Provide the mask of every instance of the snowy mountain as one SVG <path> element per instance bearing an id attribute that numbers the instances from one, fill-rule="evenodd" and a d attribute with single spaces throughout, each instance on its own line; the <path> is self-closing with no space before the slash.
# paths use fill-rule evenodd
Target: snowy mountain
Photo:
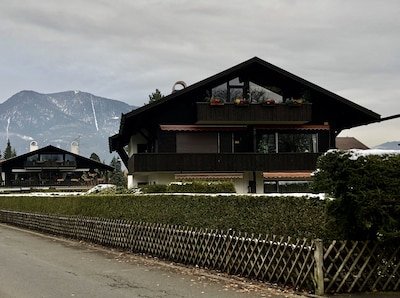
<path id="1" fill-rule="evenodd" d="M 119 128 L 121 113 L 126 113 L 136 108 L 120 101 L 99 97 L 88 93 L 77 91 L 70 91 L 51 94 L 43 94 L 32 91 L 21 91 L 0 104 L 0 151 L 4 151 L 8 139 L 18 155 L 28 152 L 32 140 L 36 141 L 40 147 L 52 145 L 68 151 L 72 141 L 78 141 L 81 155 L 89 158 L 93 152 L 108 164 L 114 155 L 110 154 L 108 148 L 108 137 L 115 134 Z"/>
<path id="2" fill-rule="evenodd" d="M 391 150 L 400 150 L 400 141 L 394 141 L 390 142 L 387 142 L 374 147 L 372 148 L 374 149 Z"/>

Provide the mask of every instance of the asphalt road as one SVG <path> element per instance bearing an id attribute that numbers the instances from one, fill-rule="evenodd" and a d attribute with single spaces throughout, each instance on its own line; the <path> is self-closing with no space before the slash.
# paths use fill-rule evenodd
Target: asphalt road
<path id="1" fill-rule="evenodd" d="M 35 297 L 97 297 L 194 297 L 245 298 L 254 297 L 302 297 L 294 293 L 265 285 L 202 270 L 176 265 L 140 255 L 130 254 L 112 250 L 85 243 L 48 236 L 0 224 L 0 298 L 6 298 L 13 297 L 18 298 Z"/>

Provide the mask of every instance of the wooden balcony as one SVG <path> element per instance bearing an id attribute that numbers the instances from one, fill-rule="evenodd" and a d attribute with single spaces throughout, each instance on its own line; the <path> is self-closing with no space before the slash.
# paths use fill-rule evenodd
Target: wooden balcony
<path id="1" fill-rule="evenodd" d="M 60 188 L 67 188 L 65 187 L 80 189 L 87 189 L 91 188 L 99 183 L 104 183 L 105 179 L 92 179 L 92 180 L 72 178 L 73 179 L 38 179 L 36 176 L 34 180 L 33 178 L 14 180 L 8 180 L 5 184 L 5 186 L 10 187 L 31 187 L 35 188 L 46 187 L 50 187 L 55 189 Z M 97 180 L 103 181 L 101 182 Z"/>
<path id="2" fill-rule="evenodd" d="M 311 171 L 315 170 L 317 159 L 322 153 L 276 153 L 272 154 L 250 153 L 200 153 L 196 154 L 186 153 L 179 154 L 179 153 L 140 153 L 132 156 L 129 161 L 129 173 L 140 172 L 165 172 L 169 171 L 176 172 L 195 171 L 230 172 L 255 171 Z"/>
<path id="3" fill-rule="evenodd" d="M 223 105 L 214 106 L 204 102 L 196 102 L 197 112 L 197 124 L 304 124 L 311 121 L 312 113 L 312 104 L 300 104 L 294 105 L 282 104 L 268 105 L 264 106 L 260 104 L 252 104 L 245 106 L 239 106 L 232 103 L 226 103 Z"/>

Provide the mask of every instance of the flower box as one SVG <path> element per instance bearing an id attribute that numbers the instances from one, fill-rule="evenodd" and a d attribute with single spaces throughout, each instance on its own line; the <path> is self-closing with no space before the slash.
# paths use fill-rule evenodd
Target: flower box
<path id="1" fill-rule="evenodd" d="M 217 98 L 214 98 L 210 100 L 210 105 L 215 106 L 223 106 L 224 104 L 224 103 L 221 99 Z"/>
<path id="2" fill-rule="evenodd" d="M 274 99 L 268 99 L 261 102 L 261 104 L 262 106 L 269 107 L 275 106 L 275 102 L 276 103 Z"/>
<path id="3" fill-rule="evenodd" d="M 250 102 L 246 99 L 242 99 L 238 98 L 236 100 L 235 98 L 234 104 L 239 107 L 245 107 L 249 106 Z"/>

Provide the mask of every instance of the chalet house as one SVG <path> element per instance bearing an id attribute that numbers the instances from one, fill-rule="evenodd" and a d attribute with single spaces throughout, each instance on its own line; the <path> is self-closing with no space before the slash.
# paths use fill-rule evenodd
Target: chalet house
<path id="1" fill-rule="evenodd" d="M 1 161 L 0 164 L 0 170 L 1 174 L 0 179 L 1 185 L 5 187 L 53 187 L 58 188 L 69 187 L 88 188 L 99 183 L 106 182 L 107 177 L 106 172 L 114 170 L 114 168 L 91 159 L 80 156 L 76 153 L 60 149 L 51 145 L 39 149 L 35 143 L 32 147 L 33 140 L 31 143 L 31 151 L 25 154 Z"/>
<path id="2" fill-rule="evenodd" d="M 295 183 L 306 182 L 311 179 L 311 173 L 315 170 L 317 158 L 329 149 L 336 147 L 335 141 L 338 134 L 343 130 L 380 121 L 380 115 L 256 57 L 242 63 L 180 90 L 142 107 L 122 115 L 119 132 L 109 138 L 110 152 L 117 151 L 128 170 L 128 187 L 135 187 L 145 184 L 167 184 L 173 181 L 187 181 L 200 179 L 211 180 L 225 179 L 234 181 L 238 193 L 259 193 L 290 190 L 286 186 Z"/>

